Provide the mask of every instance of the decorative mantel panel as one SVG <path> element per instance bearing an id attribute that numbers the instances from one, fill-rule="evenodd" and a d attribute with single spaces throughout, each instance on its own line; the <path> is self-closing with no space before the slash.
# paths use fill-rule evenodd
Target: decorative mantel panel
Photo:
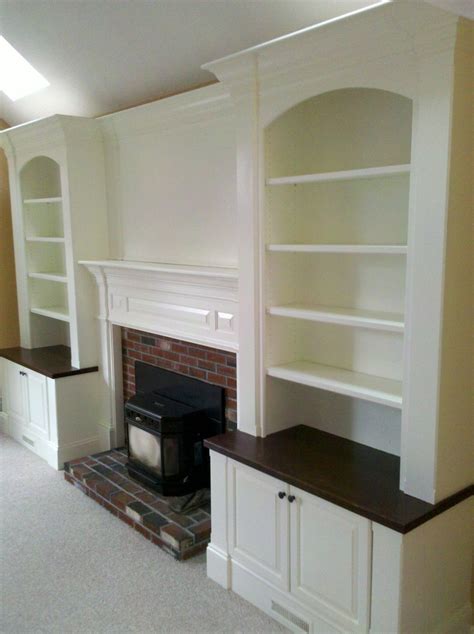
<path id="1" fill-rule="evenodd" d="M 237 297 L 238 275 L 236 269 L 115 261 L 84 261 L 83 263 L 95 277 L 101 290 L 101 317 L 114 324 L 143 330 L 233 351 L 237 351 Z"/>
<path id="2" fill-rule="evenodd" d="M 103 430 L 102 436 L 104 449 L 120 445 L 123 440 L 123 405 L 121 343 L 120 330 L 122 326 L 234 352 L 238 350 L 237 328 L 238 316 L 238 272 L 235 268 L 190 266 L 109 260 L 81 262 L 95 277 L 99 290 L 99 313 L 102 354 L 101 368 L 110 393 L 110 425 Z"/>

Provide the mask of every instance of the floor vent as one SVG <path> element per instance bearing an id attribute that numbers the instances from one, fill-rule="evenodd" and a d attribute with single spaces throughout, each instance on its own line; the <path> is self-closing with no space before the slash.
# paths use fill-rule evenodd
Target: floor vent
<path id="1" fill-rule="evenodd" d="M 29 438 L 24 435 L 22 435 L 22 439 L 27 443 L 32 446 L 36 445 L 35 444 L 35 442 Z"/>
<path id="2" fill-rule="evenodd" d="M 272 600 L 271 605 L 271 609 L 282 617 L 289 622 L 290 622 L 300 629 L 303 632 L 309 633 L 310 629 L 310 624 L 291 612 L 291 611 Z"/>

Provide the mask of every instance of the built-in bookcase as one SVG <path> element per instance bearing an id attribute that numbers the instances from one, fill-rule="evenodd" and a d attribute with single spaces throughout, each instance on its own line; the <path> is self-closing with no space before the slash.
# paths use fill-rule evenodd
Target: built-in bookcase
<path id="1" fill-rule="evenodd" d="M 63 201 L 61 194 L 61 182 L 60 165 L 50 157 L 40 156 L 34 158 L 25 165 L 20 174 L 20 186 L 22 202 L 26 263 L 31 338 L 34 347 L 59 344 L 70 345 L 69 320 L 68 282 L 72 284 L 66 266 L 66 243 L 64 230 Z"/>
<path id="2" fill-rule="evenodd" d="M 309 99 L 286 112 L 268 126 L 265 132 L 265 200 L 263 288 L 265 314 L 263 363 L 266 376 L 266 433 L 288 426 L 288 407 L 282 404 L 291 402 L 294 423 L 318 424 L 318 409 L 324 409 L 325 427 L 332 420 L 337 433 L 353 436 L 353 426 L 358 423 L 347 415 L 348 397 L 377 405 L 375 418 L 397 426 L 398 442 L 393 437 L 380 444 L 376 433 L 363 441 L 399 453 L 399 445 L 405 318 L 405 296 L 410 170 L 412 108 L 410 99 L 384 91 L 369 89 L 343 89 Z M 288 389 L 287 382 L 316 390 L 312 396 L 305 388 L 304 398 L 295 398 L 295 388 Z M 373 416 L 374 408 L 357 405 L 354 416 Z M 348 430 L 339 428 L 341 410 Z M 339 396 L 329 399 L 320 390 Z"/>
<path id="3" fill-rule="evenodd" d="M 33 348 L 58 345 L 70 346 L 72 366 L 82 368 L 98 365 L 96 289 L 88 274 L 78 262 L 82 259 L 105 257 L 107 253 L 107 233 L 105 187 L 102 139 L 97 121 L 78 117 L 57 115 L 6 130 L 0 134 L 0 145 L 5 149 L 9 163 L 20 329 L 22 348 Z"/>

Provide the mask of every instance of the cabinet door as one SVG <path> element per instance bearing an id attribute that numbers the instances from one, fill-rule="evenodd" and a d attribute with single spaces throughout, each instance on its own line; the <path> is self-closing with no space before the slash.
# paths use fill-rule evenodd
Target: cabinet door
<path id="1" fill-rule="evenodd" d="M 48 421 L 47 392 L 46 377 L 35 372 L 27 370 L 27 391 L 28 413 L 28 425 L 32 432 L 46 439 L 49 437 Z"/>
<path id="2" fill-rule="evenodd" d="M 229 536 L 229 550 L 232 558 L 263 579 L 285 590 L 289 589 L 288 532 L 289 528 L 289 505 L 287 501 L 288 486 L 280 481 L 241 464 L 228 460 Z M 282 499 L 279 494 L 286 494 Z"/>
<path id="3" fill-rule="evenodd" d="M 26 385 L 27 379 L 26 374 L 23 368 L 14 363 L 5 361 L 6 396 L 6 410 L 9 415 L 15 417 L 18 423 L 22 424 L 26 424 L 27 414 L 27 389 Z"/>
<path id="4" fill-rule="evenodd" d="M 322 615 L 328 616 L 331 620 L 352 631 L 368 631 L 368 617 L 369 613 L 371 524 L 368 520 L 291 486 L 289 494 L 295 497 L 291 505 L 291 591 L 294 596 Z"/>

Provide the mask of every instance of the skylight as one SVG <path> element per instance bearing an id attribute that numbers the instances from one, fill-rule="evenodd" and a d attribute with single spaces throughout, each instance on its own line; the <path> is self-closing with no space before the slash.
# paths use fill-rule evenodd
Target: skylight
<path id="1" fill-rule="evenodd" d="M 43 88 L 49 86 L 49 82 L 2 36 L 0 36 L 0 90 L 4 92 L 10 100 L 14 101 L 38 91 Z"/>

